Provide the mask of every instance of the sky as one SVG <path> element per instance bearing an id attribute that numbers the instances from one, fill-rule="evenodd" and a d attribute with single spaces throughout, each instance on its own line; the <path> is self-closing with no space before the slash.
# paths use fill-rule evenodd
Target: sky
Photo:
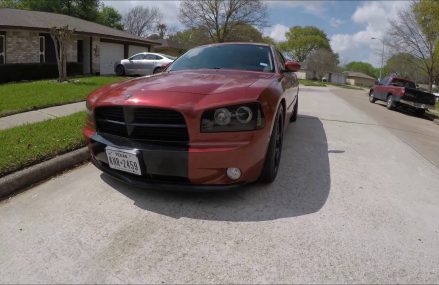
<path id="1" fill-rule="evenodd" d="M 270 36 L 277 41 L 285 40 L 285 32 L 292 26 L 303 26 L 310 25 L 318 27 L 327 33 L 332 49 L 339 54 L 341 63 L 345 64 L 352 61 L 362 61 L 370 63 L 376 67 L 381 66 L 381 57 L 382 43 L 378 40 L 372 40 L 371 38 L 385 39 L 385 35 L 391 21 L 397 17 L 399 11 L 410 5 L 410 1 L 286 1 L 273 1 L 266 1 L 269 26 L 262 30 L 263 34 Z M 159 8 L 163 16 L 162 21 L 174 29 L 179 30 L 185 28 L 178 22 L 179 1 L 158 0 L 154 1 L 104 0 L 104 4 L 115 8 L 122 14 L 126 14 L 133 6 L 140 5 Z M 388 54 L 385 49 L 385 56 Z"/>

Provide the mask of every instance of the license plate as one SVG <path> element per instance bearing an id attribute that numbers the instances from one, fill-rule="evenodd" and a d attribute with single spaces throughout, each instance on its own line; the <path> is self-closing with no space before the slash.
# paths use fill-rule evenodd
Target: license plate
<path id="1" fill-rule="evenodd" d="M 128 150 L 120 149 L 108 146 L 106 148 L 106 152 L 110 168 L 119 170 L 138 175 L 142 175 L 141 171 L 139 161 L 136 150 Z"/>

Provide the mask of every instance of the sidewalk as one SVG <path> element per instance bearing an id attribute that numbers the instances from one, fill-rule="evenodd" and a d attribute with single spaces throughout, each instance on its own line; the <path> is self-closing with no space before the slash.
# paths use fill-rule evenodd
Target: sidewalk
<path id="1" fill-rule="evenodd" d="M 65 116 L 81 111 L 85 111 L 85 102 L 79 102 L 75 103 L 57 106 L 26 112 L 4 117 L 0 118 L 0 130 L 6 129 L 22 125 L 29 123 L 32 123 Z"/>

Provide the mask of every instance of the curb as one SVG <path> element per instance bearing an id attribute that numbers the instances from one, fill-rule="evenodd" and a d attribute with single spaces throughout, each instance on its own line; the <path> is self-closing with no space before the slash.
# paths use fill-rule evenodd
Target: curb
<path id="1" fill-rule="evenodd" d="M 22 189 L 56 175 L 75 166 L 88 160 L 89 158 L 89 152 L 87 146 L 56 157 L 25 169 L 15 172 L 4 177 L 0 178 L 0 197 L 4 197 Z"/>

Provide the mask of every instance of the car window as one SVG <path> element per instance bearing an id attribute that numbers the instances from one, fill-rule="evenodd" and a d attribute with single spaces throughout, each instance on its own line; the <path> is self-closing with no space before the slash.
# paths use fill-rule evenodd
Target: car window
<path id="1" fill-rule="evenodd" d="M 152 54 L 146 54 L 145 57 L 146 60 L 156 60 L 156 55 Z"/>
<path id="2" fill-rule="evenodd" d="M 379 81 L 380 85 L 386 85 L 387 81 L 388 83 L 389 77 L 387 77 L 383 78 L 380 82 Z"/>
<path id="3" fill-rule="evenodd" d="M 166 54 L 159 54 L 163 57 L 171 60 L 174 60 L 178 57 L 168 55 Z"/>
<path id="4" fill-rule="evenodd" d="M 164 58 L 158 55 L 155 55 L 155 59 L 157 60 L 161 60 Z"/>
<path id="5" fill-rule="evenodd" d="M 144 59 L 144 54 L 137 54 L 133 56 L 129 59 L 132 60 L 140 60 Z"/>
<path id="6" fill-rule="evenodd" d="M 413 82 L 406 80 L 397 78 L 393 78 L 395 79 L 392 79 L 391 85 L 401 87 L 416 88 L 416 86 Z"/>
<path id="7" fill-rule="evenodd" d="M 211 45 L 199 47 L 190 50 L 174 62 L 170 69 L 172 71 L 190 69 L 232 69 L 267 72 L 274 72 L 273 57 L 270 46 L 250 44 L 228 44 L 224 45 Z"/>

